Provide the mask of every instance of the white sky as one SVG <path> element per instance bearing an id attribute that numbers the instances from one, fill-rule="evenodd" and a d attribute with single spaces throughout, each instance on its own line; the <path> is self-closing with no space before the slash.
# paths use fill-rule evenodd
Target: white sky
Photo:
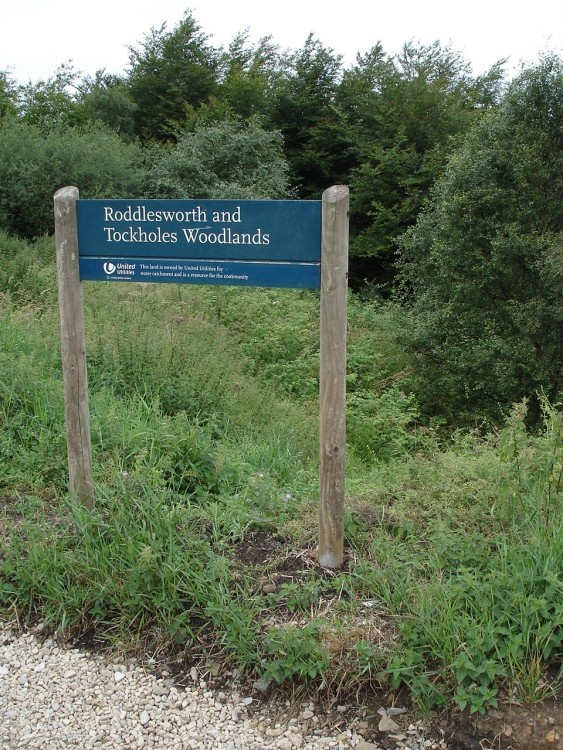
<path id="1" fill-rule="evenodd" d="M 186 9 L 190 9 L 203 30 L 216 46 L 226 46 L 238 32 L 249 29 L 252 42 L 269 33 L 282 49 L 299 49 L 310 32 L 326 46 L 343 55 L 346 66 L 353 63 L 357 52 L 366 52 L 380 40 L 386 53 L 395 53 L 409 40 L 429 44 L 437 40 L 459 52 L 472 64 L 474 74 L 482 73 L 501 57 L 509 57 L 508 75 L 518 70 L 520 62 L 535 63 L 542 51 L 551 50 L 563 55 L 563 0 L 477 0 L 462 3 L 450 0 L 286 0 L 277 3 L 260 0 L 96 0 L 87 3 L 77 0 L 73 3 L 54 0 L 0 0 L 0 70 L 10 69 L 14 78 L 23 83 L 50 77 L 61 63 L 72 60 L 76 69 L 86 75 L 104 67 L 110 73 L 124 73 L 128 62 L 128 46 L 136 46 L 152 26 L 159 28 L 164 21 L 170 30 L 180 21 Z"/>

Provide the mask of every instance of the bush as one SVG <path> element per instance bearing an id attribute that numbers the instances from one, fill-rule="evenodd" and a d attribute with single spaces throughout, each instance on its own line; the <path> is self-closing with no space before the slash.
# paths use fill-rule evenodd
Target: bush
<path id="1" fill-rule="evenodd" d="M 55 249 L 53 239 L 49 237 L 43 237 L 32 243 L 11 236 L 0 229 L 0 292 L 9 293 L 13 302 L 19 305 L 32 304 L 38 306 L 47 299 L 52 300 L 54 295 L 56 286 L 55 271 Z"/>
<path id="2" fill-rule="evenodd" d="M 405 333 L 405 342 L 412 356 L 419 399 L 428 412 L 447 416 L 454 424 L 488 417 L 499 421 L 514 402 L 531 397 L 530 418 L 538 422 L 541 413 L 535 395 L 542 387 L 551 400 L 556 399 L 563 386 L 563 217 L 560 209 L 563 199 L 563 61 L 550 57 L 515 80 L 500 108 L 489 113 L 451 161 L 422 217 L 401 241 L 403 281 L 414 300 Z"/>
<path id="3" fill-rule="evenodd" d="M 162 198 L 272 199 L 289 197 L 289 169 L 283 154 L 281 134 L 264 130 L 257 119 L 251 119 L 245 124 L 235 121 L 226 121 L 210 125 L 197 126 L 195 132 L 185 132 L 174 147 L 167 151 L 155 150 L 155 160 L 149 175 L 149 192 L 151 196 Z"/>
<path id="4" fill-rule="evenodd" d="M 54 231 L 53 196 L 58 189 L 67 185 L 77 185 L 82 198 L 94 198 L 111 196 L 115 198 L 132 196 L 138 193 L 141 179 L 141 152 L 137 145 L 124 143 L 116 134 L 99 127 L 84 129 L 55 129 L 44 135 L 38 127 L 9 118 L 0 126 L 0 152 L 4 156 L 0 162 L 0 228 L 23 238 L 32 238 Z"/>

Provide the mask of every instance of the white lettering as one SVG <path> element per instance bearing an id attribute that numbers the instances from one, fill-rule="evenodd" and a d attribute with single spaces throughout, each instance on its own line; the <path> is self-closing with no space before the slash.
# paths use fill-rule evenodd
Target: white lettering
<path id="1" fill-rule="evenodd" d="M 200 206 L 185 211 L 161 210 L 152 211 L 147 209 L 144 205 L 138 206 L 134 209 L 130 204 L 123 210 L 116 210 L 109 206 L 104 206 L 104 222 L 146 222 L 155 223 L 163 221 L 170 222 L 207 222 L 207 215 L 205 210 Z M 233 218 L 232 220 L 237 221 L 241 219 Z M 236 210 L 232 215 L 236 217 Z"/>

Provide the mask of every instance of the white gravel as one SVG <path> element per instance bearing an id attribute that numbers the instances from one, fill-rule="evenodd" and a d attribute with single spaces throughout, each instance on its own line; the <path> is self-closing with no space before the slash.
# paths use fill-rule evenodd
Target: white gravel
<path id="1" fill-rule="evenodd" d="M 226 750 L 326 750 L 331 747 L 337 750 L 379 750 L 378 745 L 364 741 L 361 735 L 348 729 L 338 735 L 338 728 L 326 728 L 311 704 L 303 704 L 295 715 L 282 718 L 268 706 L 245 694 L 210 690 L 203 681 L 198 681 L 190 688 L 176 688 L 173 681 L 157 677 L 138 665 L 109 663 L 106 658 L 60 647 L 51 639 L 41 642 L 32 633 L 18 632 L 0 622 L 0 749 L 7 750 L 26 748 L 42 748 L 49 750 L 109 748 L 116 750 L 128 748 Z M 397 744 L 415 750 L 437 745 L 420 741 L 419 731 L 410 731 L 407 742 Z"/>
<path id="2" fill-rule="evenodd" d="M 324 731 L 316 729 L 313 712 L 307 709 L 295 718 L 279 724 L 259 711 L 249 717 L 249 708 L 255 700 L 249 695 L 210 691 L 203 682 L 186 689 L 178 689 L 168 680 L 158 679 L 141 667 L 109 663 L 103 658 L 68 649 L 59 648 L 53 640 L 42 642 L 30 633 L 16 633 L 0 623 L 0 749 L 7 750 L 30 748 L 64 749 L 69 748 L 155 748 L 177 748 L 231 750 L 240 749 L 319 750 L 329 748 L 344 750 L 358 745 L 362 738 L 349 732 L 338 736 L 324 736 Z"/>

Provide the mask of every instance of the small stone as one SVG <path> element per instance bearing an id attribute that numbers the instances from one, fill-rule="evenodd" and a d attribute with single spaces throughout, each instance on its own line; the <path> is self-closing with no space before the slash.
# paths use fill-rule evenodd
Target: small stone
<path id="1" fill-rule="evenodd" d="M 253 689 L 263 693 L 266 693 L 272 681 L 268 680 L 260 679 L 253 683 Z"/>
<path id="2" fill-rule="evenodd" d="M 388 707 L 385 712 L 387 716 L 391 717 L 404 714 L 407 710 L 406 708 L 392 707 Z"/>
<path id="3" fill-rule="evenodd" d="M 170 691 L 167 687 L 157 684 L 153 686 L 152 691 L 153 695 L 160 696 L 168 696 Z"/>
<path id="4" fill-rule="evenodd" d="M 355 750 L 378 750 L 378 746 L 372 743 L 368 742 L 364 740 L 362 740 L 355 746 Z"/>
<path id="5" fill-rule="evenodd" d="M 114 671 L 114 680 L 116 684 L 121 682 L 125 677 L 125 673 L 124 673 L 120 671 L 116 671 L 115 673 Z"/>
<path id="6" fill-rule="evenodd" d="M 503 734 L 507 737 L 511 737 L 513 733 L 513 729 L 511 726 L 507 725 L 508 726 L 505 726 L 503 730 Z"/>
<path id="7" fill-rule="evenodd" d="M 243 698 L 241 702 L 244 706 L 248 706 L 249 705 L 253 702 L 253 698 L 251 697 L 245 697 L 247 698 Z"/>
<path id="8" fill-rule="evenodd" d="M 501 720 L 503 717 L 503 712 L 495 709 L 489 709 L 488 712 L 489 716 L 496 719 Z"/>
<path id="9" fill-rule="evenodd" d="M 141 725 L 145 726 L 150 721 L 150 717 L 148 713 L 144 710 L 140 715 L 139 722 L 140 720 Z"/>
<path id="10" fill-rule="evenodd" d="M 400 730 L 400 727 L 394 720 L 387 716 L 383 716 L 380 721 L 378 727 L 379 731 L 384 733 L 391 732 L 396 732 Z"/>
<path id="11" fill-rule="evenodd" d="M 273 583 L 266 583 L 262 588 L 262 592 L 265 594 L 271 594 L 276 592 L 277 588 L 277 586 Z"/>
<path id="12" fill-rule="evenodd" d="M 559 738 L 559 734 L 553 729 L 552 729 L 545 735 L 545 739 L 548 743 L 552 744 L 556 742 Z"/>

